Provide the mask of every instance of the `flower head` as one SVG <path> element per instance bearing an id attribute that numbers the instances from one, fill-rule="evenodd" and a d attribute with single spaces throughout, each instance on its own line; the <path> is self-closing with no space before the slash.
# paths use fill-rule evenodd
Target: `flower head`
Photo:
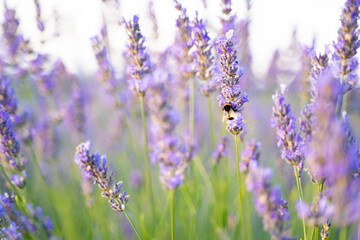
<path id="1" fill-rule="evenodd" d="M 76 151 L 74 158 L 75 163 L 79 165 L 85 173 L 92 177 L 94 181 L 99 187 L 102 191 L 101 196 L 109 199 L 109 202 L 112 209 L 116 211 L 121 212 L 125 210 L 125 206 L 129 199 L 129 195 L 126 195 L 126 192 L 121 192 L 122 185 L 122 181 L 114 184 L 112 176 L 114 174 L 108 172 L 106 157 L 105 155 L 100 156 L 97 152 L 93 154 L 91 151 L 91 142 L 87 141 L 77 146 Z"/>
<path id="2" fill-rule="evenodd" d="M 127 47 L 128 51 L 127 53 L 129 60 L 130 64 L 128 66 L 127 70 L 131 77 L 131 80 L 129 81 L 130 87 L 133 91 L 139 95 L 145 95 L 146 90 L 148 86 L 148 75 L 151 71 L 151 67 L 150 60 L 149 56 L 144 45 L 145 39 L 141 33 L 139 23 L 139 16 L 134 15 L 132 21 L 124 22 L 128 38 Z"/>
<path id="3" fill-rule="evenodd" d="M 243 152 L 242 153 L 242 160 L 239 165 L 240 171 L 243 172 L 247 173 L 249 171 L 249 167 L 252 162 L 258 163 L 260 155 L 260 148 L 261 144 L 260 143 L 256 143 L 253 139 L 251 142 L 246 142 L 245 148 Z"/>
<path id="4" fill-rule="evenodd" d="M 274 102 L 272 122 L 271 123 L 272 127 L 276 128 L 277 136 L 277 145 L 282 148 L 281 158 L 285 160 L 292 165 L 297 165 L 305 159 L 301 150 L 301 138 L 296 132 L 296 120 L 292 111 L 291 112 L 290 104 L 285 104 L 285 100 L 284 93 L 286 89 L 286 85 L 282 85 L 280 92 L 276 91 L 276 94 L 272 96 Z"/>
<path id="5" fill-rule="evenodd" d="M 358 81 L 353 77 L 356 75 L 350 74 L 358 67 L 358 60 L 355 56 L 359 47 L 359 37 L 358 26 L 357 21 L 359 17 L 359 11 L 360 1 L 356 0 L 347 0 L 343 9 L 341 17 L 341 26 L 338 32 L 338 36 L 337 43 L 334 44 L 336 55 L 335 57 L 337 58 L 340 66 L 340 73 L 342 77 L 341 82 L 342 83 L 346 84 L 345 90 L 349 90 Z"/>
<path id="6" fill-rule="evenodd" d="M 263 218 L 264 229 L 270 232 L 273 239 L 277 239 L 281 240 L 285 239 L 289 239 L 288 226 L 288 222 L 290 219 L 290 215 L 288 210 L 287 203 L 281 196 L 281 192 L 279 187 L 273 187 L 271 183 L 272 175 L 271 169 L 267 168 L 262 168 L 254 161 L 250 163 L 249 172 L 246 179 L 247 190 L 253 193 L 254 197 L 255 205 L 256 209 L 261 217 Z"/>
<path id="7" fill-rule="evenodd" d="M 195 50 L 193 53 L 197 71 L 196 70 L 195 76 L 199 79 L 206 82 L 206 86 L 208 83 L 212 78 L 214 73 L 213 64 L 214 58 L 212 55 L 212 47 L 210 43 L 210 38 L 204 24 L 203 20 L 198 18 L 198 13 L 196 13 L 195 21 L 194 19 L 193 23 L 194 25 L 192 30 L 194 42 Z M 210 92 L 209 90 L 205 96 L 209 96 Z M 213 87 L 212 90 L 216 90 Z"/>
<path id="8" fill-rule="evenodd" d="M 220 160 L 227 155 L 227 152 L 226 147 L 228 143 L 228 139 L 226 137 L 222 137 L 220 142 L 217 145 L 215 150 L 212 155 L 215 160 L 215 163 L 218 164 L 219 164 Z"/>

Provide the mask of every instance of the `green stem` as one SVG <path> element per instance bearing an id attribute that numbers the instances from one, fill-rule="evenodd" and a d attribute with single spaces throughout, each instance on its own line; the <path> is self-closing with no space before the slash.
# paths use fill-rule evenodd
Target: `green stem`
<path id="1" fill-rule="evenodd" d="M 174 194 L 175 190 L 171 190 L 170 193 L 170 202 L 171 218 L 171 239 L 174 240 L 175 240 L 175 232 L 174 215 Z"/>
<path id="2" fill-rule="evenodd" d="M 249 237 L 248 239 L 251 240 L 253 239 L 252 227 L 252 223 L 250 209 L 248 193 L 245 186 L 244 181 L 241 183 L 243 183 L 244 195 L 244 199 L 246 207 L 246 213 L 245 211 L 246 216 L 247 226 L 247 233 Z"/>
<path id="3" fill-rule="evenodd" d="M 342 240 L 347 240 L 347 232 L 348 228 L 347 227 L 343 227 L 340 232 L 340 234 L 339 239 Z"/>
<path id="4" fill-rule="evenodd" d="M 189 130 L 191 135 L 191 139 L 193 140 L 195 136 L 195 95 L 194 84 L 194 80 L 195 79 L 191 78 L 189 83 L 190 85 L 190 91 L 189 108 Z"/>
<path id="5" fill-rule="evenodd" d="M 242 230 L 242 239 L 246 239 L 245 236 L 244 216 L 243 204 L 242 197 L 243 197 L 242 190 L 242 184 L 240 172 L 239 165 L 240 160 L 239 153 L 238 141 L 237 134 L 235 136 L 236 154 L 237 162 L 236 169 L 237 167 L 237 172 L 239 196 L 239 204 L 241 216 L 240 222 Z"/>
<path id="6" fill-rule="evenodd" d="M 145 154 L 144 158 L 146 182 L 149 199 L 151 207 L 150 208 L 151 214 L 153 219 L 152 223 L 154 223 L 155 218 L 154 217 L 154 210 L 155 212 L 152 190 L 151 178 L 150 165 L 148 149 L 148 145 L 147 128 L 146 124 L 145 111 L 144 96 L 140 95 L 141 114 L 142 118 L 142 122 L 144 134 L 144 148 Z"/>
<path id="7" fill-rule="evenodd" d="M 296 180 L 298 192 L 299 194 L 300 202 L 303 202 L 303 195 L 302 191 L 301 180 L 297 170 L 296 165 L 293 165 L 294 169 L 294 172 Z M 302 220 L 303 224 L 304 240 L 307 240 L 306 227 L 305 221 L 305 217 L 303 217 Z"/>
<path id="8" fill-rule="evenodd" d="M 141 234 L 140 233 L 133 222 L 129 216 L 126 212 L 125 209 L 123 212 L 132 226 L 137 235 L 140 240 L 142 240 Z"/>
<path id="9" fill-rule="evenodd" d="M 215 150 L 215 138 L 213 126 L 213 117 L 212 110 L 211 101 L 210 97 L 207 97 L 208 105 L 209 120 L 209 124 L 211 139 L 212 145 L 212 149 Z"/>
<path id="10" fill-rule="evenodd" d="M 311 240 L 315 240 L 316 238 L 315 237 L 316 233 L 315 232 L 316 230 L 314 229 L 318 228 L 314 226 L 312 230 Z"/>

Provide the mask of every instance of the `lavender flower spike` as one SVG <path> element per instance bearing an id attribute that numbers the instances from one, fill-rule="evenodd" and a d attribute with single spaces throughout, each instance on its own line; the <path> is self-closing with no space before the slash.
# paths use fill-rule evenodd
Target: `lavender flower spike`
<path id="1" fill-rule="evenodd" d="M 220 107 L 227 112 L 227 116 L 228 120 L 233 120 L 236 116 L 236 123 L 231 122 L 233 121 L 228 121 L 228 129 L 230 133 L 235 134 L 242 130 L 242 121 L 240 113 L 245 103 L 248 102 L 248 96 L 246 93 L 242 93 L 240 89 L 240 78 L 242 75 L 241 71 L 239 71 L 237 59 L 237 52 L 234 48 L 234 45 L 232 41 L 233 35 L 234 30 L 230 30 L 226 33 L 226 37 L 220 37 L 218 41 L 218 52 L 220 55 L 220 69 L 221 73 L 217 75 L 217 80 L 221 86 L 221 94 L 217 98 Z M 234 127 L 236 127 L 237 131 L 234 131 Z M 227 106 L 227 109 L 224 107 Z"/>
<path id="2" fill-rule="evenodd" d="M 129 83 L 132 90 L 140 96 L 144 96 L 147 88 L 148 81 L 147 76 L 151 71 L 150 59 L 149 56 L 145 50 L 146 49 L 144 45 L 145 39 L 141 33 L 138 21 L 139 21 L 139 17 L 134 14 L 133 20 L 128 22 L 124 21 L 125 26 L 128 37 L 128 41 L 127 45 L 128 51 L 128 56 L 130 63 L 127 69 L 132 78 Z"/>
<path id="3" fill-rule="evenodd" d="M 217 164 L 219 164 L 221 159 L 227 155 L 227 152 L 226 147 L 228 143 L 228 139 L 226 137 L 222 137 L 220 142 L 217 145 L 215 150 L 212 155 L 214 157 L 216 165 Z"/>
<path id="4" fill-rule="evenodd" d="M 22 240 L 23 238 L 23 237 L 21 233 L 22 232 L 18 232 L 19 227 L 17 226 L 15 222 L 13 222 L 8 226 L 10 227 L 6 228 L 5 227 L 0 230 L 6 234 L 6 238 L 3 239 L 5 239 L 18 240 Z M 3 238 L 2 239 L 1 232 L 0 231 L 0 236 L 2 240 Z"/>
<path id="5" fill-rule="evenodd" d="M 290 104 L 285 104 L 284 93 L 286 89 L 286 85 L 283 84 L 281 87 L 281 92 L 276 91 L 276 94 L 272 96 L 275 105 L 273 108 L 273 115 L 271 123 L 272 127 L 276 128 L 277 134 L 277 145 L 282 148 L 281 158 L 286 161 L 290 164 L 295 166 L 303 162 L 304 158 L 303 154 L 300 150 L 301 144 L 301 138 L 296 132 L 296 120 L 292 111 L 291 112 Z"/>
<path id="6" fill-rule="evenodd" d="M 357 81 L 356 75 L 350 74 L 356 69 L 358 65 L 358 61 L 355 57 L 357 50 L 359 47 L 359 37 L 358 26 L 357 21 L 359 17 L 359 12 L 360 0 L 347 0 L 341 16 L 341 26 L 338 32 L 338 36 L 337 43 L 333 45 L 335 46 L 336 56 L 339 60 L 341 79 L 341 83 L 345 83 L 345 91 L 352 89 L 350 88 L 355 85 Z"/>
<path id="7" fill-rule="evenodd" d="M 104 155 L 100 156 L 97 152 L 93 154 L 91 151 L 91 145 L 90 140 L 77 146 L 76 151 L 74 158 L 75 163 L 77 163 L 83 171 L 93 178 L 94 181 L 102 190 L 101 196 L 108 198 L 111 208 L 116 211 L 121 212 L 125 210 L 125 206 L 129 199 L 129 195 L 126 195 L 126 192 L 121 193 L 122 183 L 121 181 L 115 184 L 114 183 L 112 177 L 113 173 L 108 174 L 108 169 L 106 165 L 106 158 Z"/>
<path id="8" fill-rule="evenodd" d="M 254 162 L 258 164 L 260 155 L 260 148 L 261 144 L 260 143 L 256 143 L 253 139 L 251 142 L 247 142 L 245 148 L 242 153 L 242 160 L 239 165 L 240 171 L 243 172 L 248 173 L 249 171 L 250 163 L 251 165 L 253 161 Z"/>
<path id="9" fill-rule="evenodd" d="M 288 229 L 288 222 L 290 219 L 290 215 L 288 211 L 287 202 L 281 198 L 281 193 L 279 187 L 272 187 L 271 181 L 272 177 L 272 172 L 270 168 L 261 168 L 255 161 L 251 161 L 249 167 L 249 172 L 246 178 L 246 184 L 248 191 L 252 192 L 254 196 L 255 206 L 259 214 L 263 219 L 264 229 L 268 231 L 273 239 L 278 240 L 285 240 L 290 239 Z"/>
<path id="10" fill-rule="evenodd" d="M 9 159 L 13 159 L 18 157 L 20 150 L 20 146 L 18 142 L 15 138 L 13 130 L 13 125 L 10 118 L 8 111 L 4 110 L 2 106 L 0 104 L 0 151 Z"/>
<path id="11" fill-rule="evenodd" d="M 212 54 L 212 47 L 210 43 L 210 38 L 204 24 L 203 20 L 198 18 L 198 14 L 196 11 L 196 16 L 193 22 L 194 26 L 192 31 L 193 35 L 195 50 L 193 53 L 197 71 L 196 70 L 195 76 L 199 79 L 205 82 L 206 85 L 201 88 L 201 93 L 208 97 L 215 89 L 213 85 L 210 81 L 212 80 L 214 72 L 214 68 L 213 61 L 214 63 L 214 58 Z"/>

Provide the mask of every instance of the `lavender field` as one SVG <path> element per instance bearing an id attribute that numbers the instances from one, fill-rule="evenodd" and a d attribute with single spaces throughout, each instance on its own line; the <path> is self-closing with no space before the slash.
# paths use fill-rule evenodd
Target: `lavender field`
<path id="1" fill-rule="evenodd" d="M 360 240 L 360 90 L 357 51 L 360 45 L 358 23 L 360 0 L 345 0 L 338 9 L 334 37 L 325 44 L 319 44 L 315 34 L 311 44 L 300 41 L 294 28 L 289 37 L 288 47 L 273 51 L 269 66 L 257 66 L 253 50 L 259 42 L 254 37 L 252 8 L 256 1 L 244 0 L 241 8 L 230 0 L 198 0 L 196 12 L 189 1 L 171 0 L 171 9 L 156 10 L 161 1 L 144 1 L 143 11 L 130 13 L 122 8 L 127 0 L 98 0 L 99 14 L 92 16 L 100 24 L 82 26 L 97 32 L 71 51 L 53 43 L 75 39 L 77 35 L 63 34 L 64 16 L 49 8 L 46 1 L 34 0 L 25 9 L 19 1 L 3 0 L 1 7 L 0 76 L 0 239 L 230 239 L 255 240 L 267 239 L 282 240 L 294 239 L 311 240 Z M 56 55 L 55 51 L 69 54 L 70 62 Z M 270 35 L 259 44 L 266 44 L 277 37 Z M 177 13 L 171 19 L 163 20 L 167 13 Z M 83 53 L 84 46 L 89 46 L 91 54 Z M 79 23 L 67 21 L 75 30 Z M 216 3 L 217 14 L 209 8 Z"/>

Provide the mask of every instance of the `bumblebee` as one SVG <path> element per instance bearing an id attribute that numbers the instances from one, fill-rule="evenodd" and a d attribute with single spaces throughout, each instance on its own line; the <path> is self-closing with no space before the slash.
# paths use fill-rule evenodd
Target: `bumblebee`
<path id="1" fill-rule="evenodd" d="M 236 112 L 230 103 L 225 103 L 223 107 L 223 111 L 225 112 L 225 116 L 227 120 L 234 120 L 236 116 L 235 112 L 236 114 Z"/>

